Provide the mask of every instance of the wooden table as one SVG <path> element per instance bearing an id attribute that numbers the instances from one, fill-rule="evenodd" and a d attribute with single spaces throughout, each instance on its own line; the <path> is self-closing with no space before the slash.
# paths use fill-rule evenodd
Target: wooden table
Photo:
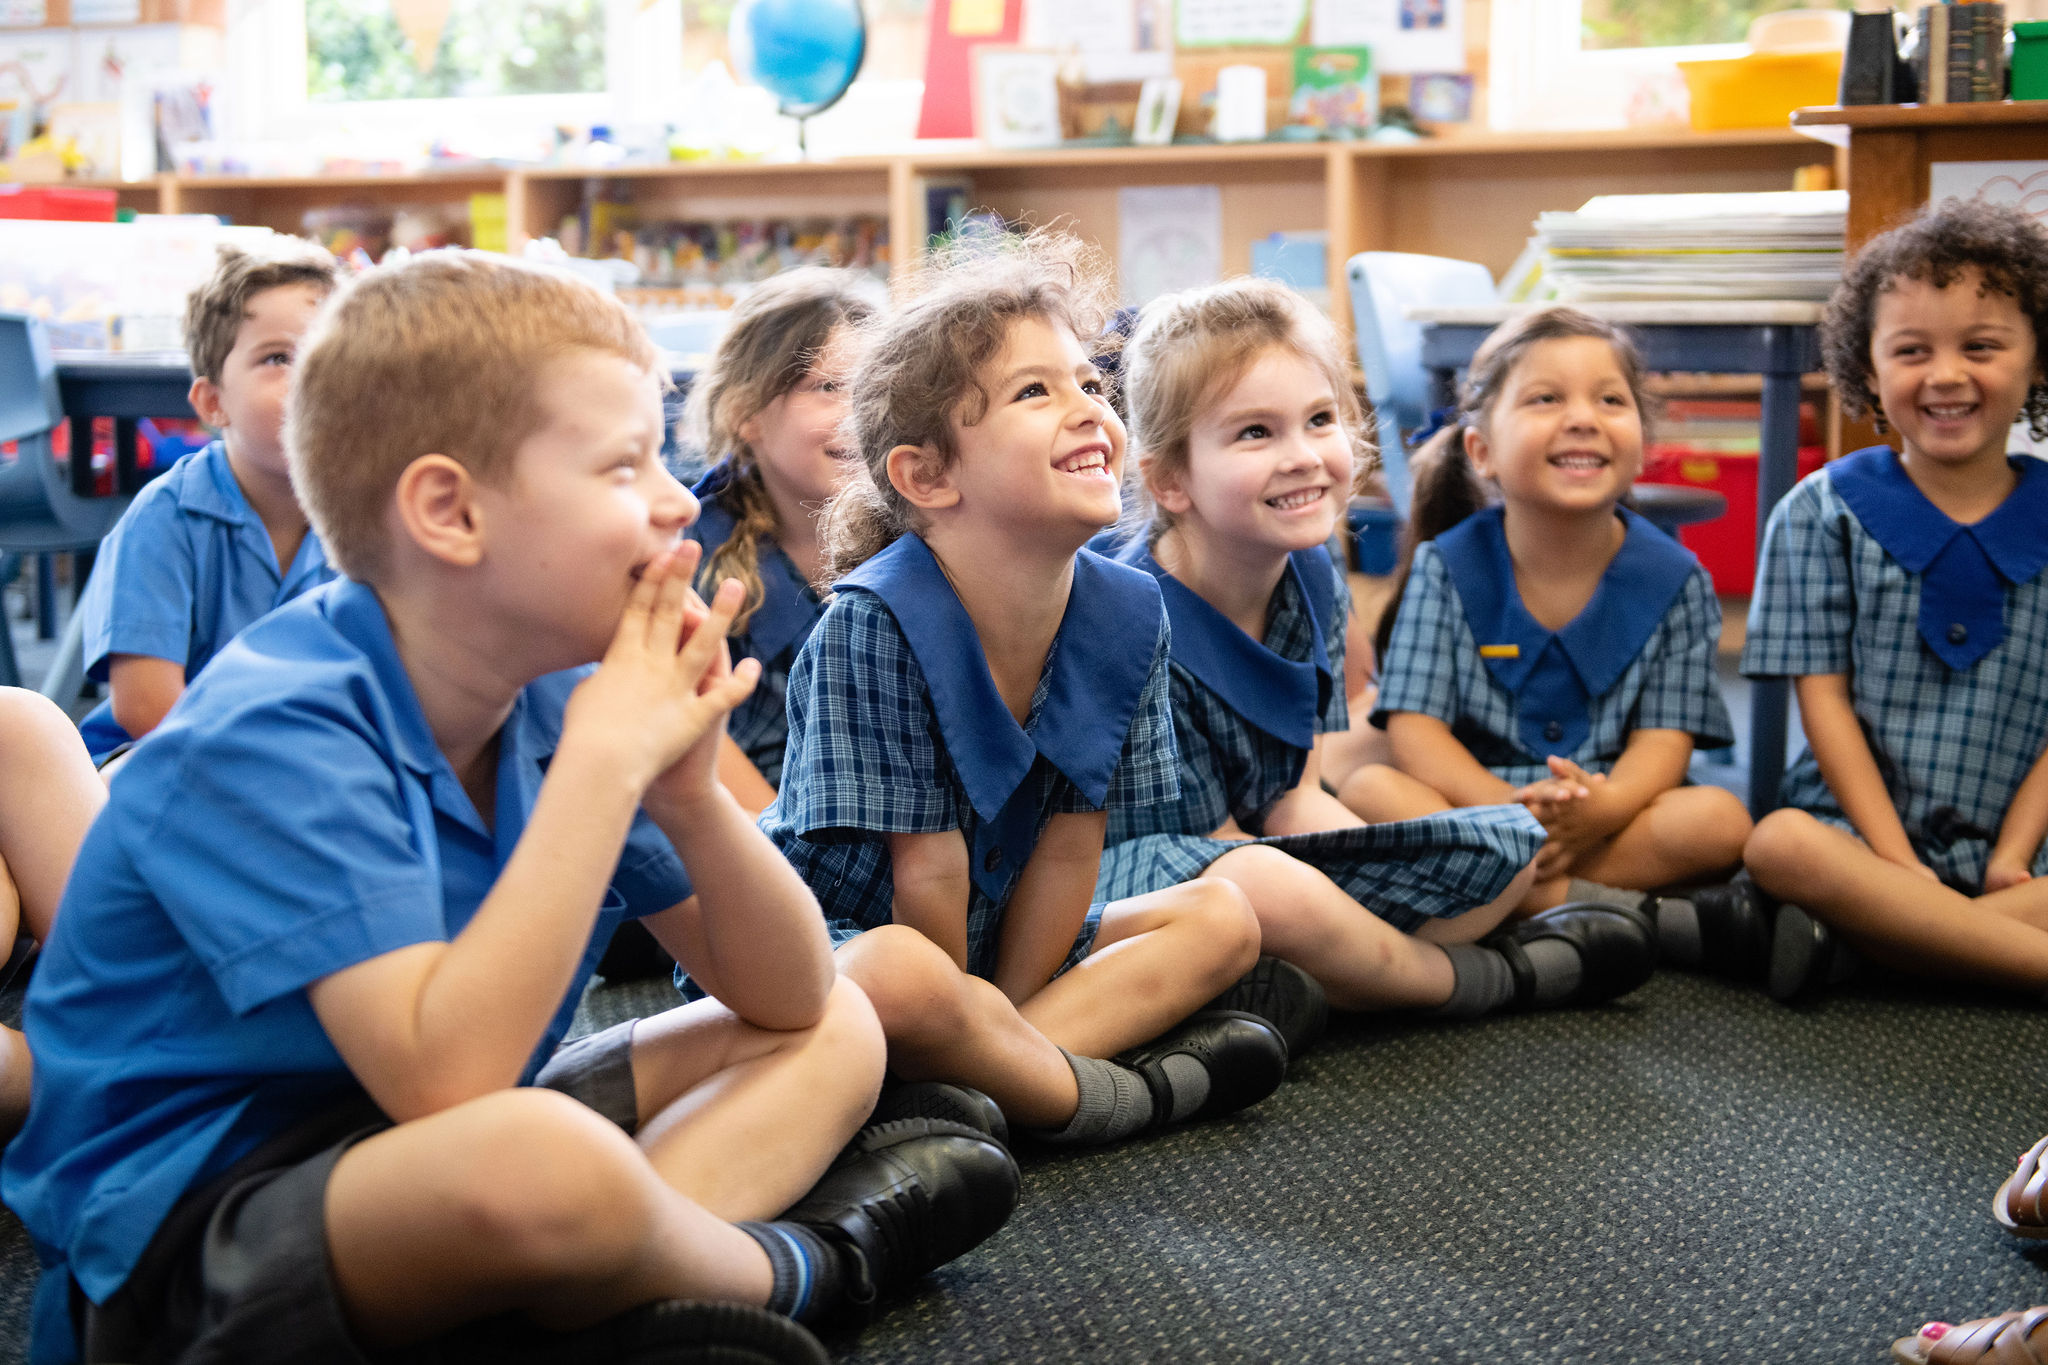
<path id="1" fill-rule="evenodd" d="M 1631 329 L 1640 344 L 1650 370 L 1756 374 L 1762 378 L 1762 415 L 1756 516 L 1759 548 L 1770 512 L 1796 481 L 1801 378 L 1820 366 L 1817 326 L 1824 306 L 1811 301 L 1598 301 L 1573 306 Z M 1437 378 L 1440 404 L 1449 402 L 1453 381 L 1495 326 L 1543 304 L 1492 304 L 1414 308 L 1408 315 L 1424 323 L 1423 360 Z M 1788 680 L 1773 679 L 1752 683 L 1749 804 L 1757 817 L 1775 807 L 1785 759 L 1790 693 Z"/>

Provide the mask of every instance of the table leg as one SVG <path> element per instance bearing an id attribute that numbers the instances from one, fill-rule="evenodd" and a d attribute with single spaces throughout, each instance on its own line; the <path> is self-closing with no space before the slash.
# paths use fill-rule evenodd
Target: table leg
<path id="1" fill-rule="evenodd" d="M 1756 516 L 1759 553 L 1771 512 L 1796 482 L 1801 378 L 1797 339 L 1787 327 L 1767 329 L 1767 345 L 1773 365 L 1763 373 L 1763 384 Z M 1752 814 L 1758 818 L 1776 807 L 1787 747 L 1790 686 L 1786 679 L 1759 680 L 1752 685 L 1749 802 Z"/>

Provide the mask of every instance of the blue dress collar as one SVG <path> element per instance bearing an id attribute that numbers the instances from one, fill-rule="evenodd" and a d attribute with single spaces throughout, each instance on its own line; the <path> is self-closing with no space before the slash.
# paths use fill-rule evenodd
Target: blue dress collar
<path id="1" fill-rule="evenodd" d="M 995 685 L 971 619 L 926 543 L 908 533 L 837 583 L 837 591 L 870 591 L 887 606 L 907 640 L 926 681 L 945 747 L 972 806 L 1006 857 L 1010 874 L 1022 868 L 1036 836 L 1036 810 L 1025 782 L 1039 754 L 1069 779 L 1092 806 L 1103 806 L 1150 672 L 1163 608 L 1155 580 L 1084 549 L 1077 554 L 1069 600 L 1040 682 L 1045 694 L 1028 731 L 1013 718 Z M 976 846 L 972 872 L 985 889 L 1009 881 Z"/>
<path id="2" fill-rule="evenodd" d="M 1643 648 L 1697 566 L 1696 557 L 1629 508 L 1616 508 L 1625 526 L 1624 540 L 1583 611 L 1555 633 L 1534 619 L 1522 602 L 1504 529 L 1504 507 L 1494 506 L 1475 514 L 1435 539 L 1489 673 L 1518 700 L 1519 739 L 1531 754 L 1567 756 L 1576 751 L 1591 731 L 1590 703 L 1613 687 Z"/>
<path id="3" fill-rule="evenodd" d="M 1337 616 L 1334 573 L 1326 546 L 1290 554 L 1285 572 L 1313 620 L 1313 653 L 1307 662 L 1288 659 L 1252 637 L 1202 597 L 1163 568 L 1140 539 L 1119 550 L 1119 561 L 1144 570 L 1158 580 L 1171 625 L 1173 661 L 1218 695 L 1239 717 L 1281 742 L 1302 750 L 1313 747 L 1317 725 L 1335 685 L 1325 639 Z"/>
<path id="4" fill-rule="evenodd" d="M 763 590 L 762 602 L 748 622 L 744 635 L 750 652 L 765 663 L 801 649 L 823 611 L 822 602 L 777 542 L 770 537 L 758 546 L 757 567 Z M 691 490 L 701 504 L 700 516 L 691 534 L 705 546 L 705 557 L 732 537 L 737 521 L 723 503 L 722 494 L 730 486 L 734 471 L 730 456 L 711 469 Z"/>
<path id="5" fill-rule="evenodd" d="M 1992 513 L 1970 526 L 1950 519 L 1919 490 L 1891 447 L 1867 447 L 1828 465 L 1830 484 L 1869 533 L 1900 566 L 1922 578 L 1918 632 L 1928 647 L 1952 669 L 1963 672 L 1998 646 L 2004 638 L 2004 588 L 2033 580 L 2048 563 L 2048 538 L 2041 531 L 2048 518 L 2048 467 L 2027 456 L 2008 457 L 2019 479 L 2012 491 Z"/>

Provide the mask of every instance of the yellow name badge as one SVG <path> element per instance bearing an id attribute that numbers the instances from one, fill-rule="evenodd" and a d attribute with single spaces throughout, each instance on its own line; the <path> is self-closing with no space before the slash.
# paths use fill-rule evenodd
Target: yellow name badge
<path id="1" fill-rule="evenodd" d="M 1504 644 L 1482 645 L 1478 648 L 1482 658 L 1493 659 L 1515 659 L 1519 657 L 1519 646 L 1515 644 Z"/>

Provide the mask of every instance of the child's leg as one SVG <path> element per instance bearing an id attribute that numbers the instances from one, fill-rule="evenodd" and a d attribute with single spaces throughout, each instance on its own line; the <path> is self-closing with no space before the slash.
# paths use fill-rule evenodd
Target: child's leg
<path id="1" fill-rule="evenodd" d="M 2048 914 L 2048 879 L 2037 879 L 1976 899 L 1880 858 L 1855 836 L 1797 809 L 1780 809 L 1760 820 L 1743 856 L 1758 885 L 1772 895 L 1807 909 L 1867 956 L 1908 973 L 1983 981 L 2036 992 L 2048 991 L 2048 930 L 2038 926 Z"/>
<path id="2" fill-rule="evenodd" d="M 1384 823 L 1421 817 L 1451 809 L 1451 803 L 1433 788 L 1389 765 L 1369 764 L 1354 771 L 1338 788 L 1339 800 L 1360 818 L 1372 823 Z"/>
<path id="3" fill-rule="evenodd" d="M 880 1030 L 858 989 L 841 982 L 818 1026 L 776 1033 L 747 1025 L 710 1000 L 643 1022 L 634 1039 L 631 1066 L 645 1121 L 637 1140 L 590 1107 L 539 1086 L 500 1092 L 379 1134 L 350 1149 L 333 1171 L 325 1201 L 334 1276 L 355 1327 L 373 1344 L 418 1340 L 479 1317 L 518 1308 L 551 1325 L 576 1326 L 658 1298 L 681 1297 L 765 1304 L 771 1289 L 770 1263 L 758 1240 L 726 1220 L 773 1217 L 812 1185 L 864 1116 L 878 1089 L 883 1062 Z"/>
<path id="4" fill-rule="evenodd" d="M 1661 795 L 1567 876 L 1548 878 L 1534 886 L 1528 904 L 1533 908 L 1547 908 L 1576 898 L 1569 889 L 1574 878 L 1624 890 L 1645 891 L 1736 868 L 1753 825 L 1741 800 L 1718 786 L 1675 787 Z"/>
<path id="5" fill-rule="evenodd" d="M 75 728 L 59 708 L 33 691 L 0 688 L 0 961 L 23 928 L 39 942 L 47 937 L 60 896 L 89 824 L 105 801 L 105 791 Z M 25 1039 L 17 1030 L 0 1027 L 0 1142 L 13 1134 L 27 1113 L 33 1068 Z"/>

